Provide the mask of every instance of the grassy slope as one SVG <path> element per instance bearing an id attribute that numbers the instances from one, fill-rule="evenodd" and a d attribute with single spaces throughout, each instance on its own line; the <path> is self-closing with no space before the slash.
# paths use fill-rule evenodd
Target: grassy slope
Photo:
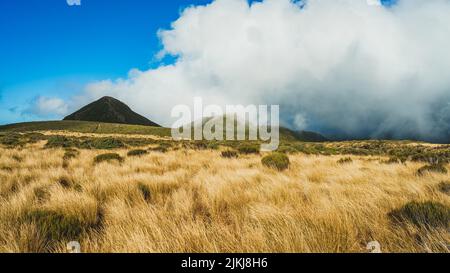
<path id="1" fill-rule="evenodd" d="M 171 131 L 167 128 L 156 127 L 135 125 L 129 125 L 105 123 L 78 121 L 47 121 L 45 122 L 34 122 L 13 124 L 2 126 L 0 126 L 0 132 L 19 132 L 42 131 L 60 130 L 84 133 L 113 134 L 137 134 L 163 136 L 170 136 Z"/>
<path id="2" fill-rule="evenodd" d="M 171 130 L 168 128 L 134 125 L 130 125 L 107 123 L 80 121 L 47 121 L 43 122 L 36 122 L 20 123 L 0 126 L 0 132 L 21 132 L 44 131 L 54 131 L 52 130 L 86 133 L 111 134 L 136 134 L 149 135 L 162 136 L 162 137 L 171 135 Z M 286 128 L 280 128 L 280 140 L 288 142 L 296 141 L 319 142 L 324 140 L 322 136 L 318 135 L 312 136 L 310 135 L 306 136 L 300 133 L 297 133 Z"/>

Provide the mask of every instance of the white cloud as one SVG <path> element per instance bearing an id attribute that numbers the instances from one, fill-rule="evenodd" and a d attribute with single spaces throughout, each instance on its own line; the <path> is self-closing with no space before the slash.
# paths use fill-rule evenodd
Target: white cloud
<path id="1" fill-rule="evenodd" d="M 400 0 L 398 4 L 390 8 L 379 5 L 368 5 L 367 0 L 309 0 L 304 8 L 302 1 L 267 0 L 249 5 L 246 0 L 218 0 L 208 5 L 187 8 L 169 30 L 162 30 L 158 33 L 163 45 L 163 53 L 178 57 L 175 64 L 144 71 L 133 70 L 128 79 L 108 80 L 89 84 L 81 100 L 85 101 L 105 95 L 111 95 L 123 100 L 137 111 L 164 125 L 171 125 L 170 113 L 172 106 L 181 103 L 192 103 L 193 96 L 202 96 L 205 103 L 223 104 L 227 103 L 280 104 L 284 121 L 294 126 L 300 122 L 299 116 L 313 129 L 342 136 L 382 136 L 388 134 L 401 137 L 414 136 L 429 138 L 441 137 L 450 133 L 450 126 L 436 120 L 450 120 L 441 116 L 450 101 L 450 53 L 450 0 L 423 1 L 419 0 Z"/>
<path id="2" fill-rule="evenodd" d="M 41 97 L 37 97 L 29 110 L 25 111 L 42 117 L 56 115 L 66 115 L 68 112 L 69 107 L 68 106 L 62 99 L 57 98 Z"/>

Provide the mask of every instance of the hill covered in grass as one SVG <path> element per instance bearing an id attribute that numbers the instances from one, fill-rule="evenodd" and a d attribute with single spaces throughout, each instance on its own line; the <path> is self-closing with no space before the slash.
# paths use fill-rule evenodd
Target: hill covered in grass
<path id="1" fill-rule="evenodd" d="M 159 125 L 140 115 L 131 110 L 131 108 L 122 102 L 116 99 L 111 97 L 106 96 L 98 100 L 89 104 L 72 114 L 64 118 L 64 120 L 81 121 L 90 121 L 108 123 L 126 124 L 133 125 L 142 125 L 149 126 L 160 127 Z"/>
<path id="2" fill-rule="evenodd" d="M 20 123 L 0 126 L 0 132 L 18 132 L 55 131 L 64 131 L 84 133 L 109 134 L 125 134 L 148 135 L 153 135 L 163 137 L 171 137 L 171 129 L 169 128 L 137 125 L 120 124 L 84 121 L 65 121 L 54 121 L 32 122 Z M 310 132 L 298 132 L 282 127 L 280 129 L 280 140 L 289 142 L 293 141 L 314 142 L 324 142 L 329 140 L 319 134 Z"/>
<path id="3" fill-rule="evenodd" d="M 135 125 L 119 124 L 95 122 L 83 121 L 45 121 L 43 122 L 34 122 L 20 123 L 0 126 L 0 132 L 22 132 L 45 131 L 64 131 L 84 133 L 111 134 L 131 134 L 152 135 L 164 137 L 168 137 L 172 134 L 169 128 Z"/>

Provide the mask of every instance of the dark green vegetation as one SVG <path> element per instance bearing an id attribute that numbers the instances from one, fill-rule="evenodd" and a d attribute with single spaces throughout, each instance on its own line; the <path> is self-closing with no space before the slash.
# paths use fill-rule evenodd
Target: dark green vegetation
<path id="1" fill-rule="evenodd" d="M 353 161 L 351 158 L 347 157 L 348 158 L 343 158 L 338 160 L 337 163 L 340 164 L 345 164 L 352 163 Z"/>
<path id="2" fill-rule="evenodd" d="M 242 154 L 259 154 L 260 152 L 260 146 L 257 144 L 251 144 L 243 143 L 245 144 L 241 144 L 238 148 L 239 153 Z"/>
<path id="3" fill-rule="evenodd" d="M 428 201 L 429 202 L 411 202 L 398 209 L 391 212 L 389 216 L 394 222 L 399 223 L 403 223 L 408 222 L 417 226 L 421 227 L 446 228 L 450 228 L 450 207 L 444 205 L 440 203 Z"/>
<path id="4" fill-rule="evenodd" d="M 417 172 L 417 174 L 421 176 L 426 174 L 427 173 L 436 173 L 447 174 L 448 171 L 447 170 L 442 164 L 432 164 L 420 168 Z"/>
<path id="5" fill-rule="evenodd" d="M 27 144 L 35 143 L 46 138 L 43 134 L 31 132 L 23 134 L 21 134 L 13 132 L 4 132 L 0 133 L 0 144 L 4 145 L 8 147 L 15 148 L 13 147 L 23 146 Z"/>
<path id="6" fill-rule="evenodd" d="M 171 130 L 166 128 L 144 126 L 70 121 L 61 121 L 59 122 L 46 122 L 28 123 L 0 126 L 0 143 L 7 147 L 18 147 L 41 140 L 50 140 L 46 147 L 51 148 L 105 149 L 132 147 L 141 147 L 149 145 L 157 145 L 152 151 L 166 152 L 170 149 L 176 149 L 180 147 L 197 150 L 216 149 L 222 146 L 238 150 L 242 154 L 258 153 L 261 142 L 255 141 L 184 141 L 156 140 L 149 138 L 127 138 L 126 136 L 109 138 L 46 136 L 32 131 L 63 130 L 84 133 L 153 135 L 157 136 L 170 137 Z M 280 133 L 281 142 L 278 151 L 284 153 L 301 153 L 313 155 L 332 155 L 385 156 L 390 158 L 382 163 L 391 164 L 402 163 L 409 161 L 422 162 L 432 164 L 443 164 L 450 163 L 450 145 L 428 145 L 406 141 L 362 141 L 328 142 L 319 143 L 302 141 L 296 137 L 296 133 L 287 129 L 281 128 Z"/>
<path id="7" fill-rule="evenodd" d="M 35 122 L 23 123 L 0 126 L 0 132 L 8 133 L 9 132 L 16 132 L 18 133 L 38 131 L 66 131 L 84 133 L 111 134 L 126 134 L 151 135 L 165 137 L 171 137 L 171 129 L 169 128 L 156 127 L 136 125 L 117 124 L 96 122 L 80 121 L 48 121 L 46 122 Z"/>
<path id="8" fill-rule="evenodd" d="M 138 188 L 141 193 L 143 197 L 146 202 L 150 202 L 151 200 L 151 192 L 150 188 L 146 185 L 142 183 L 139 183 L 138 186 Z"/>
<path id="9" fill-rule="evenodd" d="M 134 156 L 142 156 L 149 153 L 147 152 L 149 151 L 138 149 L 136 150 L 132 150 L 127 153 L 127 156 L 133 157 Z"/>
<path id="10" fill-rule="evenodd" d="M 67 148 L 63 157 L 63 160 L 67 161 L 68 160 L 75 158 L 79 155 L 80 152 L 78 150 L 69 148 L 68 149 Z"/>
<path id="11" fill-rule="evenodd" d="M 450 196 L 450 182 L 446 181 L 442 181 L 444 182 L 439 183 L 438 187 L 441 192 L 447 194 L 449 194 Z"/>
<path id="12" fill-rule="evenodd" d="M 96 219 L 89 220 L 55 211 L 44 209 L 35 209 L 27 212 L 23 217 L 22 221 L 26 223 L 34 223 L 38 229 L 37 231 L 41 237 L 45 240 L 46 250 L 50 252 L 55 243 L 63 241 L 63 242 L 68 241 L 79 240 L 83 235 L 91 231 L 100 229 L 102 224 L 102 215 L 98 210 Z"/>
<path id="13" fill-rule="evenodd" d="M 166 142 L 164 142 L 160 143 L 158 146 L 148 149 L 151 151 L 157 152 L 164 153 L 168 152 L 171 147 L 172 149 L 172 145 L 170 143 Z"/>
<path id="14" fill-rule="evenodd" d="M 104 162 L 114 161 L 118 161 L 120 163 L 124 161 L 124 160 L 119 154 L 113 153 L 105 153 L 107 154 L 102 154 L 95 157 L 94 162 L 94 163 L 98 164 Z"/>
<path id="15" fill-rule="evenodd" d="M 238 153 L 236 151 L 230 150 L 225 150 L 227 151 L 222 151 L 221 156 L 225 158 L 238 158 Z"/>
<path id="16" fill-rule="evenodd" d="M 326 142 L 330 140 L 328 139 L 322 135 L 314 132 L 306 131 L 293 131 L 289 129 L 281 127 L 280 130 L 280 138 L 282 141 L 285 140 L 290 141 L 297 140 L 307 142 Z"/>
<path id="17" fill-rule="evenodd" d="M 89 121 L 120 124 L 137 125 L 152 126 L 159 127 L 159 125 L 136 113 L 131 110 L 127 105 L 120 101 L 111 97 L 104 97 L 84 107 L 72 114 L 64 118 L 64 120 L 81 121 Z"/>
<path id="18" fill-rule="evenodd" d="M 104 150 L 125 148 L 128 146 L 145 146 L 151 144 L 157 143 L 157 141 L 151 139 L 135 138 L 96 138 L 81 137 L 79 138 L 75 137 L 57 136 L 49 136 L 45 148 L 68 148 L 91 149 L 106 149 Z"/>
<path id="19" fill-rule="evenodd" d="M 271 154 L 266 156 L 262 158 L 262 164 L 267 167 L 270 168 L 280 171 L 287 170 L 285 169 L 289 168 L 290 163 L 289 158 L 286 154 L 282 153 L 273 153 Z"/>

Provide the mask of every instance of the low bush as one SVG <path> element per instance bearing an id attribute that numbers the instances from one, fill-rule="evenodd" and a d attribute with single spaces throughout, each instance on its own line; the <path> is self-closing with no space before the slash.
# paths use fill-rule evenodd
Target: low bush
<path id="1" fill-rule="evenodd" d="M 239 154 L 259 154 L 260 152 L 260 146 L 255 144 L 244 144 L 238 147 Z"/>
<path id="2" fill-rule="evenodd" d="M 127 153 L 127 156 L 131 157 L 138 156 L 142 156 L 149 153 L 147 152 L 149 151 L 143 150 L 138 149 L 136 150 L 132 150 Z"/>
<path id="3" fill-rule="evenodd" d="M 298 150 L 296 148 L 289 146 L 282 146 L 278 148 L 277 152 L 283 153 L 290 154 L 298 153 Z"/>
<path id="4" fill-rule="evenodd" d="M 0 144 L 2 144 L 6 146 L 13 147 L 17 146 L 21 144 L 21 135 L 17 133 L 9 133 L 0 137 Z"/>
<path id="5" fill-rule="evenodd" d="M 337 161 L 338 164 L 348 164 L 353 162 L 352 158 L 348 157 L 346 158 L 342 158 Z"/>
<path id="6" fill-rule="evenodd" d="M 217 150 L 219 148 L 219 144 L 215 142 L 211 142 L 207 144 L 207 149 L 213 150 Z"/>
<path id="7" fill-rule="evenodd" d="M 40 133 L 32 132 L 24 135 L 24 136 L 27 140 L 28 143 L 37 143 L 39 141 L 47 139 L 47 137 Z"/>
<path id="8" fill-rule="evenodd" d="M 275 169 L 279 171 L 282 171 L 288 168 L 290 164 L 289 158 L 286 154 L 280 153 L 273 153 L 269 155 L 268 155 L 263 158 L 262 159 L 262 164 L 267 167 L 270 168 Z"/>
<path id="9" fill-rule="evenodd" d="M 230 150 L 225 150 L 227 151 L 222 151 L 221 156 L 225 158 L 238 158 L 238 153 L 236 151 Z"/>
<path id="10" fill-rule="evenodd" d="M 152 151 L 164 153 L 168 152 L 168 150 L 173 146 L 169 143 L 167 143 L 163 142 L 165 143 L 160 143 L 157 147 L 151 148 L 148 150 Z"/>
<path id="11" fill-rule="evenodd" d="M 45 144 L 45 148 L 69 148 L 74 147 L 78 145 L 78 143 L 76 140 L 63 136 L 51 136 L 48 140 L 46 146 Z"/>
<path id="12" fill-rule="evenodd" d="M 66 188 L 67 189 L 72 187 L 73 186 L 73 182 L 67 177 L 62 177 L 58 179 L 58 184 L 64 188 Z"/>
<path id="13" fill-rule="evenodd" d="M 450 194 L 450 182 L 446 181 L 442 181 L 444 182 L 439 183 L 438 187 L 440 191 L 446 194 Z"/>
<path id="14" fill-rule="evenodd" d="M 125 160 L 118 154 L 114 153 L 108 153 L 106 154 L 102 154 L 95 157 L 94 162 L 96 164 L 103 163 L 101 162 L 117 161 L 120 163 L 121 163 Z"/>
<path id="15" fill-rule="evenodd" d="M 35 224 L 39 232 L 44 236 L 47 241 L 52 242 L 65 241 L 78 240 L 81 236 L 89 227 L 77 218 L 72 216 L 68 216 L 61 213 L 49 210 L 42 209 L 38 209 L 28 212 L 25 216 L 25 221 L 31 223 Z"/>
<path id="16" fill-rule="evenodd" d="M 441 164 L 433 164 L 431 165 L 427 165 L 420 168 L 417 172 L 418 175 L 421 176 L 431 172 L 432 173 L 436 173 L 447 174 L 448 172 L 446 168 Z"/>
<path id="17" fill-rule="evenodd" d="M 389 217 L 394 221 L 398 223 L 403 223 L 406 221 L 413 224 L 417 226 L 430 227 L 437 228 L 439 227 L 446 228 L 450 227 L 450 207 L 444 205 L 440 203 L 428 201 L 429 202 L 412 202 L 408 203 L 402 207 L 389 213 Z"/>
<path id="18" fill-rule="evenodd" d="M 125 147 L 125 145 L 121 140 L 113 138 L 99 138 L 90 141 L 90 147 L 93 149 L 103 149 L 107 150 L 112 149 L 117 149 Z"/>
<path id="19" fill-rule="evenodd" d="M 69 160 L 75 158 L 79 155 L 79 151 L 74 149 L 66 149 L 65 153 L 63 157 L 63 160 Z"/>

